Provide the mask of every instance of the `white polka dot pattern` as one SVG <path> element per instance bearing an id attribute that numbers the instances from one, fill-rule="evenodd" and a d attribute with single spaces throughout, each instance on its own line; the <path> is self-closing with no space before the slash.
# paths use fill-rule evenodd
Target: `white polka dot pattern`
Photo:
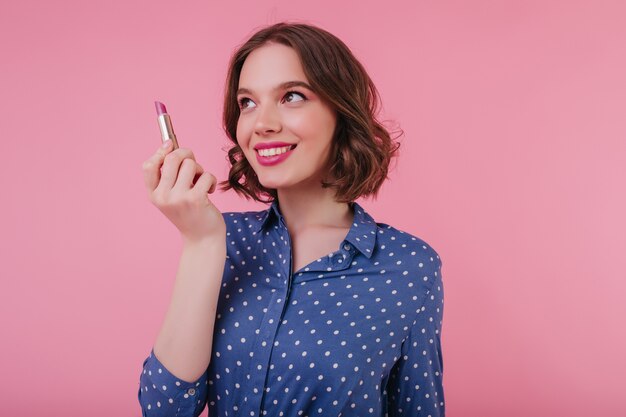
<path id="1" fill-rule="evenodd" d="M 195 382 L 186 382 L 177 378 L 162 364 L 152 350 L 143 364 L 143 368 L 140 378 L 140 384 L 138 392 L 138 399 L 142 409 L 142 416 L 199 416 L 206 405 L 207 385 L 207 371 Z"/>
<path id="2" fill-rule="evenodd" d="M 218 306 L 211 363 L 204 375 L 192 383 L 177 380 L 152 354 L 146 360 L 140 380 L 139 400 L 144 416 L 198 416 L 208 403 L 209 416 L 444 416 L 443 371 L 441 332 L 443 313 L 443 286 L 440 259 L 436 251 L 422 240 L 383 223 L 376 223 L 358 203 L 353 203 L 354 223 L 337 250 L 291 274 L 290 237 L 278 206 L 275 201 L 266 211 L 223 214 L 227 227 L 227 257 Z M 184 396 L 195 387 L 195 396 Z"/>

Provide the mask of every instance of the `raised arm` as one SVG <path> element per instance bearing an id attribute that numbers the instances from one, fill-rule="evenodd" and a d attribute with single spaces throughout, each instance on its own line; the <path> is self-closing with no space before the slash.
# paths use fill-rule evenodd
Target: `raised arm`
<path id="1" fill-rule="evenodd" d="M 167 147 L 162 147 L 143 164 L 144 178 L 150 201 L 178 228 L 183 239 L 183 249 L 169 306 L 161 328 L 150 354 L 144 362 L 140 380 L 138 399 L 144 416 L 160 416 L 197 417 L 206 405 L 207 389 L 207 369 L 211 358 L 214 326 L 217 305 L 226 257 L 226 225 L 223 215 L 211 202 L 207 195 L 215 191 L 216 178 L 200 166 L 189 149 L 181 148 L 171 151 L 172 143 Z"/>

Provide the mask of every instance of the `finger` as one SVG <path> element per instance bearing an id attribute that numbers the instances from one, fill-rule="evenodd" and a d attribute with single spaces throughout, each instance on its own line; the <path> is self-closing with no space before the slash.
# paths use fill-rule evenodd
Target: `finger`
<path id="1" fill-rule="evenodd" d="M 172 151 L 172 141 L 168 141 L 166 149 L 161 146 L 150 158 L 143 162 L 142 167 L 145 185 L 150 194 L 152 193 L 159 183 L 161 175 L 161 167 L 167 154 Z"/>
<path id="2" fill-rule="evenodd" d="M 191 189 L 197 179 L 204 171 L 201 165 L 191 158 L 185 158 L 182 163 L 178 173 L 178 177 L 175 184 L 174 188 L 180 187 L 185 190 Z"/>
<path id="3" fill-rule="evenodd" d="M 212 193 L 216 190 L 217 181 L 216 177 L 206 170 L 200 177 L 193 188 L 193 190 L 205 196 L 208 193 Z"/>
<path id="4" fill-rule="evenodd" d="M 195 161 L 195 157 L 189 148 L 178 148 L 165 156 L 161 170 L 161 177 L 157 188 L 162 187 L 168 190 L 173 188 L 177 180 L 182 162 L 187 158 L 191 159 Z"/>

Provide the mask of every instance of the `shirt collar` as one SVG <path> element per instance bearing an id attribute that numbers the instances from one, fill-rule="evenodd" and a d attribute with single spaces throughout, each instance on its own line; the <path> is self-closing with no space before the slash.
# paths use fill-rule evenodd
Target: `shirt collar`
<path id="1" fill-rule="evenodd" d="M 347 235 L 345 240 L 367 257 L 371 258 L 375 245 L 377 229 L 377 225 L 374 219 L 365 210 L 362 206 L 355 202 L 351 203 L 354 210 L 354 216 L 353 223 Z M 258 233 L 270 225 L 282 218 L 279 208 L 277 200 L 274 200 L 269 208 L 261 212 L 258 218 L 258 223 L 254 231 Z M 344 245 L 344 249 L 350 250 L 350 246 Z"/>
<path id="2" fill-rule="evenodd" d="M 271 223 L 275 220 L 280 219 L 281 215 L 278 206 L 277 200 L 274 200 L 269 208 L 261 212 L 259 217 L 257 218 L 259 222 L 258 223 L 254 230 L 257 234 L 258 233 L 263 230 Z"/>

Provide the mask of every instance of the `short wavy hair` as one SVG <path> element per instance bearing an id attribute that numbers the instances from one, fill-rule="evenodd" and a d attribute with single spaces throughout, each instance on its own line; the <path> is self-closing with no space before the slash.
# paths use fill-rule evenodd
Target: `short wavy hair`
<path id="1" fill-rule="evenodd" d="M 328 173 L 330 177 L 321 182 L 322 188 L 335 188 L 335 199 L 340 202 L 351 202 L 360 197 L 376 196 L 383 182 L 387 179 L 390 162 L 397 155 L 400 143 L 395 140 L 404 134 L 400 128 L 400 135 L 392 138 L 390 133 L 376 118 L 381 100 L 378 91 L 362 65 L 342 41 L 327 31 L 308 24 L 281 22 L 261 29 L 235 51 L 230 60 L 225 87 L 223 115 L 223 129 L 234 145 L 228 151 L 227 159 L 231 165 L 228 179 L 219 183 L 221 191 L 234 189 L 237 194 L 260 202 L 269 203 L 277 199 L 277 191 L 263 186 L 240 148 L 236 136 L 237 126 L 240 110 L 237 100 L 237 92 L 241 70 L 246 59 L 251 52 L 268 43 L 278 43 L 293 48 L 298 55 L 304 72 L 314 92 L 337 113 L 337 122 L 332 141 Z"/>

